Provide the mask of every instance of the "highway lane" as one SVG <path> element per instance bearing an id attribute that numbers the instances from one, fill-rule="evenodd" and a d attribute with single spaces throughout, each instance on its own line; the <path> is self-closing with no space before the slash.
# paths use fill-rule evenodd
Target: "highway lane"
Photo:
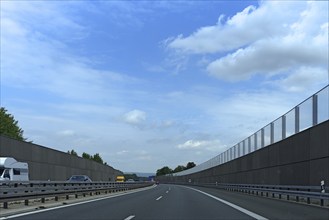
<path id="1" fill-rule="evenodd" d="M 199 187 L 193 187 L 199 189 L 205 192 L 221 198 L 227 201 L 235 204 L 248 210 L 259 214 L 269 219 L 281 219 L 292 220 L 294 219 L 299 220 L 303 219 L 314 220 L 329 220 L 329 209 L 317 206 L 314 206 L 301 203 L 297 203 L 292 201 L 281 200 L 251 195 L 240 193 L 226 191 L 213 188 Z"/>
<path id="2" fill-rule="evenodd" d="M 160 184 L 159 186 L 143 191 L 132 193 L 127 193 L 120 196 L 99 199 L 95 201 L 59 207 L 54 209 L 46 209 L 25 215 L 9 216 L 12 219 L 34 219 L 32 220 L 45 219 L 113 219 L 127 220 L 150 219 L 154 220 L 161 219 L 199 219 L 283 219 L 329 219 L 329 209 L 315 207 L 250 196 L 237 193 L 231 193 L 220 190 L 198 187 L 192 188 L 181 186 Z"/>

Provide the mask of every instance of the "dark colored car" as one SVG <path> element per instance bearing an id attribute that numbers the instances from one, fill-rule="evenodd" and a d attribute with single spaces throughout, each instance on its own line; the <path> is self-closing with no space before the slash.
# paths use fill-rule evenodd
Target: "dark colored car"
<path id="1" fill-rule="evenodd" d="M 75 175 L 71 176 L 68 180 L 70 182 L 92 182 L 92 181 L 88 176 L 84 175 Z"/>

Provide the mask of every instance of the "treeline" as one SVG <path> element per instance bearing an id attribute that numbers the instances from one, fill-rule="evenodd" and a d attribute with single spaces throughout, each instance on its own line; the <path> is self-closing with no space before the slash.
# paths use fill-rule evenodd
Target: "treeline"
<path id="1" fill-rule="evenodd" d="M 107 165 L 107 163 L 105 162 L 103 162 L 103 160 L 99 154 L 100 153 L 97 153 L 93 155 L 91 155 L 87 153 L 83 152 L 81 156 L 82 158 L 92 160 L 101 164 Z M 67 152 L 67 153 L 72 155 L 79 156 L 76 151 L 75 152 L 72 148 L 72 150 Z"/>
<path id="2" fill-rule="evenodd" d="M 188 162 L 186 166 L 180 165 L 179 165 L 173 170 L 167 166 L 166 166 L 162 168 L 157 170 L 156 172 L 156 176 L 160 176 L 164 175 L 171 174 L 179 172 L 195 167 L 197 165 L 193 162 Z"/>
<path id="3" fill-rule="evenodd" d="M 1 107 L 0 110 L 0 134 L 18 140 L 22 141 L 26 141 L 28 139 L 23 136 L 23 129 L 18 126 L 18 122 L 19 121 L 15 120 L 14 116 L 9 113 L 8 112 L 4 107 Z"/>
<path id="4" fill-rule="evenodd" d="M 141 177 L 136 175 L 138 174 L 132 173 L 126 173 L 124 174 L 123 174 L 125 178 L 126 181 L 130 179 L 133 179 L 135 181 L 148 181 L 148 177 Z"/>

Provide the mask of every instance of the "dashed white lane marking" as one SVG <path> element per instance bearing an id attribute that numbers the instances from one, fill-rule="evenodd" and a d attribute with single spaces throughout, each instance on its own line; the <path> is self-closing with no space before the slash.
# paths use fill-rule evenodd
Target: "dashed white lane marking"
<path id="1" fill-rule="evenodd" d="M 234 204 L 219 198 L 212 195 L 196 189 L 188 187 L 185 187 L 198 192 L 208 196 L 227 205 L 231 207 L 252 217 L 259 220 L 268 220 L 268 219 L 264 217 L 250 211 Z"/>
<path id="2" fill-rule="evenodd" d="M 130 220 L 134 218 L 136 216 L 132 215 L 128 217 L 123 220 Z"/>
<path id="3" fill-rule="evenodd" d="M 166 191 L 166 193 L 169 193 L 169 191 Z"/>
<path id="4" fill-rule="evenodd" d="M 163 197 L 161 196 L 156 199 L 157 201 L 161 199 Z"/>

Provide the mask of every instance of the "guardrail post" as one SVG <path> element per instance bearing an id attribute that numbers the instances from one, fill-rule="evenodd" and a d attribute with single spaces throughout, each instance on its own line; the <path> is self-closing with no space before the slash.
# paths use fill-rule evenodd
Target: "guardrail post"
<path id="1" fill-rule="evenodd" d="M 296 202 L 299 202 L 299 196 L 296 196 Z M 296 190 L 299 191 L 299 189 Z"/>
<path id="2" fill-rule="evenodd" d="M 29 205 L 29 200 L 27 199 L 25 200 L 24 201 L 24 205 L 27 206 Z"/>
<path id="3" fill-rule="evenodd" d="M 321 189 L 321 193 L 325 193 L 325 183 L 323 179 L 320 183 Z"/>
<path id="4" fill-rule="evenodd" d="M 8 202 L 4 202 L 3 205 L 4 209 L 8 209 Z"/>
<path id="5" fill-rule="evenodd" d="M 325 193 L 325 183 L 323 179 L 320 183 L 321 187 L 321 193 Z M 324 206 L 324 200 L 321 198 L 320 200 L 321 206 Z"/>
<path id="6" fill-rule="evenodd" d="M 45 197 L 41 198 L 41 203 L 45 203 L 45 198 L 43 198 Z"/>

